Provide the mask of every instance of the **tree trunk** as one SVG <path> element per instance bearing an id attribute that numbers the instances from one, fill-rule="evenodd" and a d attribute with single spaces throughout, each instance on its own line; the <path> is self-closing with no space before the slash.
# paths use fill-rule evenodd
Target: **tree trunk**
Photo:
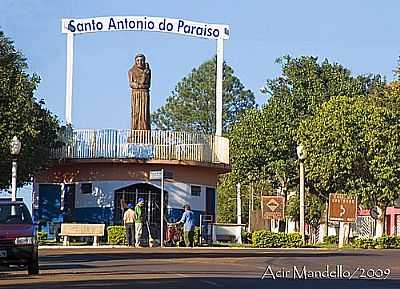
<path id="1" fill-rule="evenodd" d="M 325 204 L 325 225 L 323 233 L 323 237 L 327 237 L 329 234 L 329 203 L 328 198 Z"/>
<path id="2" fill-rule="evenodd" d="M 377 238 L 383 236 L 385 232 L 385 220 L 386 208 L 383 206 L 377 206 L 379 215 L 380 215 L 376 221 L 375 238 Z"/>

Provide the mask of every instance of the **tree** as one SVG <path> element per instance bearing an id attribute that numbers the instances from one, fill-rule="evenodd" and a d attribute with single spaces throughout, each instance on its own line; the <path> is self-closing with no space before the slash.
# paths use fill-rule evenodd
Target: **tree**
<path id="1" fill-rule="evenodd" d="M 325 203 L 318 196 L 308 193 L 307 193 L 305 197 L 305 222 L 311 226 L 313 233 L 313 243 L 317 237 L 314 234 L 317 230 L 319 226 L 322 215 L 325 209 Z M 296 225 L 300 219 L 300 210 L 299 193 L 291 195 L 288 200 L 288 204 L 286 208 L 286 214 L 291 220 L 296 222 Z"/>
<path id="2" fill-rule="evenodd" d="M 299 132 L 299 139 L 306 148 L 309 156 L 306 161 L 306 172 L 308 180 L 312 182 L 315 189 L 319 191 L 323 190 L 327 192 L 342 192 L 358 196 L 359 201 L 366 209 L 376 205 L 383 209 L 384 214 L 387 206 L 400 196 L 400 157 L 398 150 L 400 143 L 400 122 L 399 95 L 392 96 L 387 91 L 383 93 L 374 93 L 370 98 L 362 97 L 336 97 L 327 102 L 315 116 L 302 122 Z"/>
<path id="3" fill-rule="evenodd" d="M 382 82 L 379 76 L 352 76 L 349 70 L 338 64 L 330 63 L 326 60 L 320 63 L 316 57 L 307 57 L 293 58 L 286 56 L 277 60 L 282 68 L 282 76 L 267 81 L 264 92 L 271 96 L 265 106 L 259 110 L 249 110 L 244 113 L 237 124 L 233 126 L 229 134 L 231 145 L 232 172 L 240 178 L 249 174 L 264 171 L 273 185 L 281 190 L 285 196 L 287 191 L 298 183 L 298 162 L 296 152 L 296 148 L 299 142 L 297 134 L 301 120 L 309 118 L 316 114 L 324 103 L 335 96 L 345 95 L 350 97 L 362 95 L 366 96 L 377 87 L 382 87 Z M 313 193 L 325 195 L 325 191 L 320 192 L 312 191 Z"/>
<path id="4" fill-rule="evenodd" d="M 237 185 L 239 181 L 233 173 L 227 173 L 219 177 L 218 186 L 218 191 L 217 198 L 218 196 L 217 207 L 218 211 L 217 218 L 217 222 L 226 223 L 236 223 L 237 219 Z M 241 183 L 242 223 L 249 223 L 249 217 L 251 194 L 253 194 L 253 206 L 254 210 L 261 210 L 261 195 L 272 195 L 272 188 L 270 182 L 267 180 L 262 178 L 258 179 L 251 177 L 247 179 L 247 183 Z"/>
<path id="5" fill-rule="evenodd" d="M 191 73 L 182 79 L 176 86 L 171 96 L 167 97 L 167 103 L 152 114 L 152 122 L 158 129 L 169 130 L 179 130 L 196 132 L 210 134 L 215 132 L 215 98 L 216 76 L 216 56 L 214 58 L 203 63 L 197 69 L 193 69 Z M 239 115 L 243 110 L 254 107 L 255 103 L 255 99 L 253 93 L 249 90 L 245 90 L 244 86 L 234 74 L 233 69 L 224 62 L 223 97 L 223 131 L 226 131 L 229 126 L 237 121 Z"/>
<path id="6" fill-rule="evenodd" d="M 12 41 L 5 36 L 0 30 L 0 189 L 4 189 L 9 186 L 11 177 L 11 166 L 10 141 L 14 135 L 20 139 L 22 146 L 18 163 L 18 185 L 31 181 L 32 174 L 44 164 L 49 158 L 49 151 L 51 147 L 55 145 L 55 141 L 59 125 L 57 120 L 44 106 L 43 100 L 37 101 L 34 95 L 34 93 L 40 81 L 39 77 L 34 74 L 31 76 L 26 72 L 27 66 L 27 62 L 22 53 L 16 50 Z"/>

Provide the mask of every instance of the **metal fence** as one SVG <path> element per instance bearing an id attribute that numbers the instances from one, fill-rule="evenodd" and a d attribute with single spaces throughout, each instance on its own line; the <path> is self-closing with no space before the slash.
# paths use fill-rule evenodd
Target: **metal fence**
<path id="1" fill-rule="evenodd" d="M 110 129 L 86 130 L 66 130 L 59 135 L 60 147 L 52 150 L 52 159 L 78 159 L 101 158 L 124 158 L 147 159 L 170 160 L 183 160 L 216 163 L 222 163 L 229 164 L 229 142 L 226 138 L 217 136 L 182 132 L 168 131 L 145 131 Z"/>
<path id="2" fill-rule="evenodd" d="M 373 237 L 374 234 L 375 220 L 373 219 L 369 216 L 358 216 L 357 219 L 356 223 L 352 225 L 353 231 L 353 235 L 356 236 L 360 237 L 367 238 Z"/>

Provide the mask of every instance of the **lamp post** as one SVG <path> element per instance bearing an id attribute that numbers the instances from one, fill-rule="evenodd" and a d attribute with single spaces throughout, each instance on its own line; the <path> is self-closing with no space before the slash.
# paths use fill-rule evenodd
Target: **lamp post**
<path id="1" fill-rule="evenodd" d="M 307 156 L 307 152 L 306 151 L 302 145 L 297 146 L 297 153 L 300 163 L 300 231 L 302 238 L 304 244 L 305 242 L 305 207 L 304 182 L 304 162 Z"/>
<path id="2" fill-rule="evenodd" d="M 12 188 L 11 186 L 12 192 L 12 201 L 14 202 L 16 201 L 17 173 L 17 158 L 21 148 L 21 143 L 18 138 L 14 135 L 10 144 L 10 148 L 12 157 L 12 183 L 11 181 Z"/>

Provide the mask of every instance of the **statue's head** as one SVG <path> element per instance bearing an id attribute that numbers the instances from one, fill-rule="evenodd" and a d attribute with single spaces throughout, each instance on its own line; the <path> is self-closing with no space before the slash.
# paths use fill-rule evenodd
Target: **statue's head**
<path id="1" fill-rule="evenodd" d="M 135 63 L 138 67 L 143 68 L 145 68 L 145 63 L 146 59 L 144 55 L 142 54 L 137 54 L 135 57 Z"/>

